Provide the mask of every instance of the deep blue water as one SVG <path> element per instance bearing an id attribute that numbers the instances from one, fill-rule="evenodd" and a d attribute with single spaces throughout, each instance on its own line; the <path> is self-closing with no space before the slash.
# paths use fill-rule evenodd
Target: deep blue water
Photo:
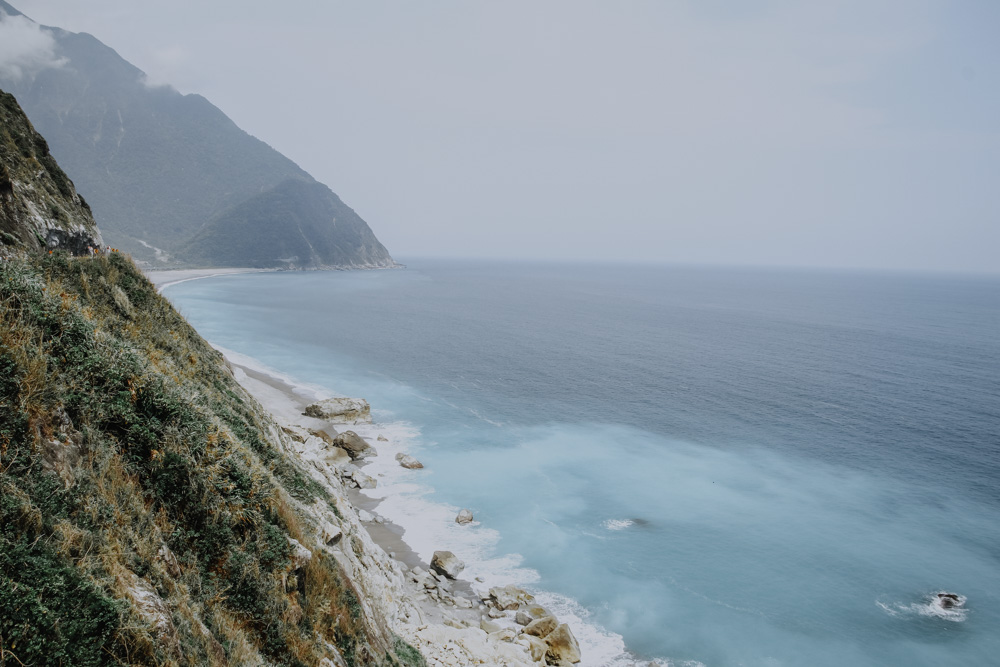
<path id="1" fill-rule="evenodd" d="M 1000 278 L 641 266 L 423 261 L 401 271 L 250 274 L 179 283 L 165 292 L 206 338 L 301 380 L 369 399 L 381 420 L 404 420 L 419 429 L 412 446 L 427 466 L 433 501 L 474 508 L 482 525 L 498 531 L 497 553 L 516 553 L 540 576 L 536 586 L 573 598 L 640 656 L 717 665 L 1000 665 Z M 968 596 L 967 614 L 930 614 L 927 597 L 942 589 Z"/>

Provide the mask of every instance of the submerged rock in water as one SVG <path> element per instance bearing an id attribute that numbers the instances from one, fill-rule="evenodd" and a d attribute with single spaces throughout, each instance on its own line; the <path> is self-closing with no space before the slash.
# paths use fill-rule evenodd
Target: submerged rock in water
<path id="1" fill-rule="evenodd" d="M 402 467 L 409 469 L 420 469 L 424 467 L 421 462 L 413 457 L 403 453 L 397 453 L 395 457 Z"/>
<path id="2" fill-rule="evenodd" d="M 312 404 L 306 407 L 304 414 L 307 416 L 335 422 L 346 423 L 361 421 L 371 423 L 370 406 L 366 400 L 354 398 L 329 398 Z"/>
<path id="3" fill-rule="evenodd" d="M 961 608 L 965 604 L 965 599 L 958 595 L 953 593 L 942 592 L 937 594 L 936 599 L 937 605 L 944 609 L 948 609 Z"/>
<path id="4" fill-rule="evenodd" d="M 455 519 L 456 523 L 464 525 L 473 522 L 474 516 L 471 510 L 466 509 L 462 509 L 458 514 Z"/>

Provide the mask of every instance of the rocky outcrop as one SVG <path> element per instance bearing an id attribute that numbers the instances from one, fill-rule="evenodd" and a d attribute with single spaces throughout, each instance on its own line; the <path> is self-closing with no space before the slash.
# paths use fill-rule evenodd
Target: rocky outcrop
<path id="1" fill-rule="evenodd" d="M 339 423 L 371 422 L 370 406 L 365 399 L 351 398 L 330 398 L 308 405 L 303 413 L 307 416 Z"/>
<path id="2" fill-rule="evenodd" d="M 461 509 L 455 519 L 455 522 L 462 525 L 471 524 L 474 520 L 474 516 L 470 509 Z"/>
<path id="3" fill-rule="evenodd" d="M 73 183 L 62 170 L 51 155 L 46 140 L 36 132 L 12 94 L 0 91 L 0 246 L 17 247 L 27 250 L 49 250 L 62 249 L 78 255 L 87 253 L 89 247 L 100 247 L 103 242 L 88 204 L 77 192 Z"/>

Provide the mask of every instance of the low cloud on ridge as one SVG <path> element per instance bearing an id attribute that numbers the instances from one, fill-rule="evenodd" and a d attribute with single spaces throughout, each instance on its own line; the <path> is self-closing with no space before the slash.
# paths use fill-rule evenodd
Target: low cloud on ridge
<path id="1" fill-rule="evenodd" d="M 55 40 L 52 35 L 37 24 L 23 16 L 0 14 L 0 75 L 17 81 L 23 77 L 51 67 L 61 67 L 69 61 L 65 58 L 60 58 L 55 55 Z"/>

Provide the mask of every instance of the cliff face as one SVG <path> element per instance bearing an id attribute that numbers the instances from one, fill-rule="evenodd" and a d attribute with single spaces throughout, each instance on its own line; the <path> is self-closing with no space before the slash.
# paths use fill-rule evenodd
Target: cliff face
<path id="1" fill-rule="evenodd" d="M 0 664 L 279 665 L 424 665 L 421 655 L 395 634 L 392 585 L 402 578 L 364 533 L 339 483 L 297 457 L 291 439 L 236 381 L 224 359 L 195 332 L 124 255 L 73 254 L 101 241 L 90 212 L 9 95 L 0 96 L 3 250 L 0 254 Z"/>
<path id="2" fill-rule="evenodd" d="M 0 86 L 15 94 L 31 120 L 46 137 L 59 161 L 75 177 L 94 209 L 108 242 L 155 266 L 250 266 L 256 256 L 237 256 L 232 250 L 242 230 L 226 226 L 229 211 L 291 179 L 316 184 L 312 177 L 286 157 L 242 130 L 219 109 L 199 95 L 183 95 L 168 86 L 148 86 L 145 74 L 91 35 L 38 26 L 0 0 L 0 20 L 39 34 L 51 41 L 52 55 L 45 63 L 14 69 L 0 67 Z M 372 239 L 367 256 L 303 255 L 302 266 L 312 267 L 357 265 L 394 266 L 391 257 L 361 218 L 354 214 L 355 222 Z M 314 234 L 305 240 L 317 248 L 325 245 L 324 238 L 339 238 L 341 228 L 322 218 L 311 218 L 303 228 L 277 215 L 264 221 L 276 234 L 299 237 L 306 226 Z M 207 224 L 226 252 L 224 265 L 217 254 L 203 252 L 187 255 L 188 250 L 202 247 L 190 241 Z M 336 243 L 342 250 L 350 247 L 349 238 Z"/>
<path id="3" fill-rule="evenodd" d="M 78 254 L 85 253 L 88 246 L 100 246 L 102 240 L 88 205 L 51 155 L 45 139 L 36 132 L 12 95 L 0 90 L 0 244 L 26 249 L 59 248 Z"/>

